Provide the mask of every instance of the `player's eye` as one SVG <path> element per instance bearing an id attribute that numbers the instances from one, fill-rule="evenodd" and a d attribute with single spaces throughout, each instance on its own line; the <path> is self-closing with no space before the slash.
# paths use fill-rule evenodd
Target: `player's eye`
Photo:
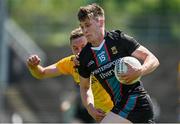
<path id="1" fill-rule="evenodd" d="M 73 48 L 75 52 L 76 50 L 77 52 L 78 48 Z"/>
<path id="2" fill-rule="evenodd" d="M 90 27 L 90 24 L 88 23 L 84 25 L 87 27 Z"/>

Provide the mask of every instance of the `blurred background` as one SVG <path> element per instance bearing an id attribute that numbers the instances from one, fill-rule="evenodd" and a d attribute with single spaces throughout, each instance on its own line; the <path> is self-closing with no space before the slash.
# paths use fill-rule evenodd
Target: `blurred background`
<path id="1" fill-rule="evenodd" d="M 40 56 L 42 60 L 41 64 L 44 66 L 55 63 L 60 59 L 71 54 L 71 50 L 69 46 L 69 36 L 71 31 L 79 25 L 76 15 L 79 7 L 91 3 L 95 2 L 104 7 L 106 19 L 106 30 L 120 29 L 132 36 L 156 55 L 162 65 L 153 73 L 142 78 L 145 87 L 153 99 L 156 119 L 157 122 L 167 122 L 171 123 L 180 122 L 180 118 L 178 118 L 180 112 L 178 100 L 179 94 L 177 82 L 177 69 L 180 58 L 180 0 L 75 0 L 0 0 L 0 123 L 22 123 L 33 122 L 37 123 L 66 122 L 93 122 L 86 114 L 82 114 L 84 110 L 79 97 L 79 90 L 70 76 L 62 76 L 50 79 L 38 80 L 32 77 L 27 68 L 25 63 L 28 56 L 32 54 L 36 54 Z"/>

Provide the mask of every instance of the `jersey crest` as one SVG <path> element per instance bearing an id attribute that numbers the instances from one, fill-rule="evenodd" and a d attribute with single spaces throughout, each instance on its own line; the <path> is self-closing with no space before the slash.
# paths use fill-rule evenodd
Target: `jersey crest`
<path id="1" fill-rule="evenodd" d="M 118 52 L 116 46 L 114 46 L 111 48 L 112 54 L 117 54 Z"/>

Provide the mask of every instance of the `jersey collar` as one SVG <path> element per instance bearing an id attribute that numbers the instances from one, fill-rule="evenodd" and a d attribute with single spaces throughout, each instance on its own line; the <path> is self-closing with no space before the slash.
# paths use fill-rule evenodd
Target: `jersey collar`
<path id="1" fill-rule="evenodd" d="M 104 44 L 105 40 L 105 38 L 98 47 L 91 47 L 92 50 L 100 50 Z"/>

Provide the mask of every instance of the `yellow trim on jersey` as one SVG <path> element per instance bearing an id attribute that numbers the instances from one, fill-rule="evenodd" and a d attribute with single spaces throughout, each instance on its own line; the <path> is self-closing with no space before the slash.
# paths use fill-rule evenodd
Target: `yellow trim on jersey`
<path id="1" fill-rule="evenodd" d="M 95 108 L 100 109 L 102 109 L 105 113 L 106 111 L 106 113 L 110 111 L 113 107 L 114 106 L 110 96 L 98 81 L 93 75 L 91 78 L 91 86 L 94 98 L 94 100 Z M 72 55 L 62 59 L 56 63 L 56 66 L 60 72 L 61 73 L 66 75 L 68 74 L 72 75 L 77 84 L 79 84 L 80 80 L 79 82 L 79 75 L 77 71 L 74 67 L 75 66 L 73 61 L 74 55 Z"/>

